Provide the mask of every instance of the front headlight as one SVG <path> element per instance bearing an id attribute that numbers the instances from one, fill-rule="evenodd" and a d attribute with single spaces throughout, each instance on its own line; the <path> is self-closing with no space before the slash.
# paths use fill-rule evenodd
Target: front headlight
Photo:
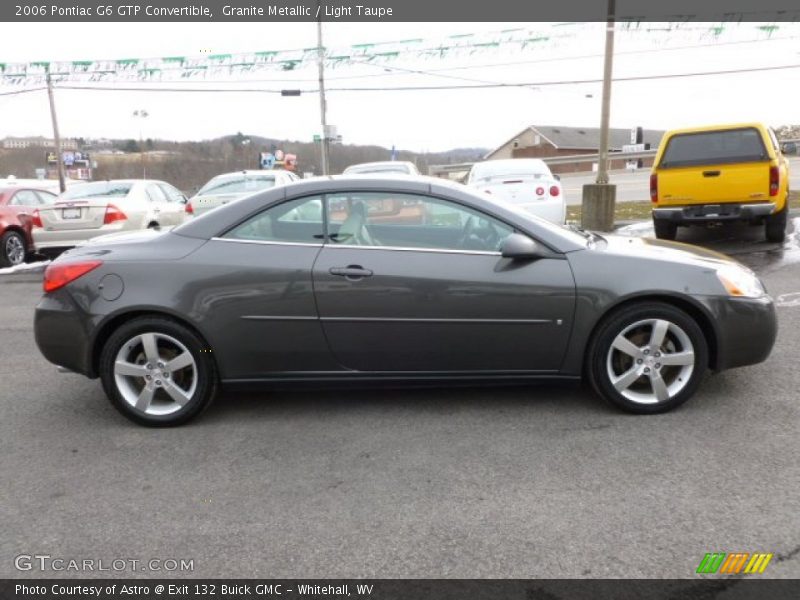
<path id="1" fill-rule="evenodd" d="M 751 271 L 744 267 L 736 265 L 727 265 L 717 270 L 716 275 L 730 296 L 736 297 L 757 298 L 762 296 L 766 293 L 762 284 L 756 275 Z"/>

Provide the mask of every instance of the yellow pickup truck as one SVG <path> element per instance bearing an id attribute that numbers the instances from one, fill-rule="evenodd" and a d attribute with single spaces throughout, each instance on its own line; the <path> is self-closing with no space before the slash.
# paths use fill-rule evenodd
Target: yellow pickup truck
<path id="1" fill-rule="evenodd" d="M 774 132 L 768 127 L 759 123 L 731 124 L 669 131 L 664 135 L 655 159 L 650 179 L 650 191 L 653 208 L 652 213 L 656 236 L 661 239 L 675 239 L 678 226 L 731 221 L 742 221 L 764 226 L 767 240 L 771 242 L 784 241 L 787 222 L 789 169 L 787 159 L 783 156 Z"/>

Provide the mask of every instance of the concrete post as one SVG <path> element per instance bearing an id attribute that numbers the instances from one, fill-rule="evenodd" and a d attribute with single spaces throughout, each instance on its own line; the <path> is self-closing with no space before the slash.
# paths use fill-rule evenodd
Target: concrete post
<path id="1" fill-rule="evenodd" d="M 616 185 L 607 183 L 601 184 L 594 184 L 584 184 L 583 189 L 581 227 L 588 230 L 610 232 L 614 228 Z"/>

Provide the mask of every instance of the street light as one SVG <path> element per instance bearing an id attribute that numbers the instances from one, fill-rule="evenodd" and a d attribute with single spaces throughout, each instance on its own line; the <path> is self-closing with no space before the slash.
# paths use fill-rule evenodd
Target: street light
<path id="1" fill-rule="evenodd" d="M 142 179 L 146 179 L 146 170 L 145 155 L 144 151 L 142 130 L 143 128 L 143 120 L 149 116 L 149 114 L 145 109 L 141 109 L 133 111 L 133 116 L 135 119 L 139 119 L 139 129 L 140 151 L 142 170 Z"/>

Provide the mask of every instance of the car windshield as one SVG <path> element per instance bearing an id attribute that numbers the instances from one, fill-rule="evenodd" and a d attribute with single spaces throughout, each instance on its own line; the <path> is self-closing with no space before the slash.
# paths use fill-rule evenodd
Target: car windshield
<path id="1" fill-rule="evenodd" d="M 59 199 L 64 200 L 69 200 L 84 199 L 98 197 L 123 197 L 127 196 L 134 184 L 130 182 L 100 181 L 86 184 L 82 184 L 71 188 L 62 194 Z"/>
<path id="2" fill-rule="evenodd" d="M 551 173 L 546 164 L 540 161 L 516 160 L 509 161 L 488 161 L 484 163 L 479 163 L 473 166 L 471 177 L 473 179 L 477 179 L 499 177 L 511 177 L 528 176 L 533 175 L 543 177 L 550 177 Z"/>
<path id="3" fill-rule="evenodd" d="M 396 173 L 409 174 L 409 170 L 407 166 L 403 165 L 393 165 L 389 164 L 387 165 L 381 165 L 359 166 L 348 167 L 344 172 L 346 174 L 389 173 Z"/>
<path id="4" fill-rule="evenodd" d="M 259 191 L 274 187 L 276 184 L 275 175 L 251 175 L 237 174 L 235 175 L 226 175 L 215 177 L 199 190 L 198 195 L 246 193 Z"/>

